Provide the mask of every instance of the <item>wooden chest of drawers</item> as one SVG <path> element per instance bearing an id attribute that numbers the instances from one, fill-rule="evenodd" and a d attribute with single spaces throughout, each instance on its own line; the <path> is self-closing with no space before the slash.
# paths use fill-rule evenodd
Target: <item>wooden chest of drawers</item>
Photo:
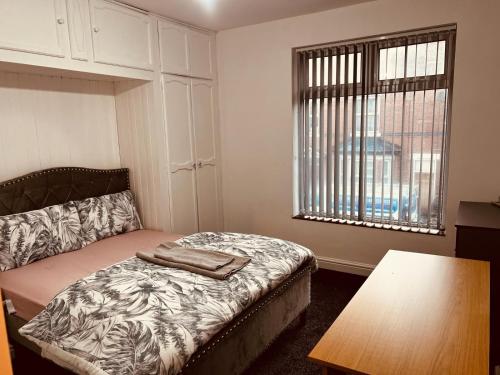
<path id="1" fill-rule="evenodd" d="M 490 269 L 491 316 L 490 344 L 490 364 L 492 371 L 495 366 L 500 365 L 500 208 L 495 206 L 490 203 L 480 202 L 460 202 L 456 225 L 457 230 L 456 247 L 456 257 L 490 261 Z"/>

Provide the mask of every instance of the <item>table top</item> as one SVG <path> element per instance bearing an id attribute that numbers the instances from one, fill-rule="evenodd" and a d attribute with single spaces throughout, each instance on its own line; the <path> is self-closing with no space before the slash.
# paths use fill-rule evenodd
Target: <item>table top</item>
<path id="1" fill-rule="evenodd" d="M 459 227 L 470 227 L 479 228 L 496 229 L 500 230 L 500 207 L 494 206 L 493 204 L 485 202 L 474 202 L 460 201 L 459 207 L 457 215 L 456 226 Z"/>
<path id="2" fill-rule="evenodd" d="M 416 253 L 389 250 L 364 284 L 307 357 L 312 361 L 327 367 L 359 373 L 410 374 L 487 374 L 489 353 L 489 262 Z"/>

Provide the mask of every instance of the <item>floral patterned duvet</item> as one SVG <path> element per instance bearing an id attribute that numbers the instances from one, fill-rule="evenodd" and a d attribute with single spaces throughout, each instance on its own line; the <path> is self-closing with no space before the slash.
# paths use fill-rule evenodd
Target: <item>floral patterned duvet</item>
<path id="1" fill-rule="evenodd" d="M 262 236 L 231 233 L 198 233 L 176 241 L 187 246 L 204 248 L 252 258 L 248 265 L 226 280 L 221 281 L 181 270 L 159 266 L 134 257 L 121 262 L 83 278 L 60 292 L 41 313 L 20 329 L 21 334 L 42 347 L 42 355 L 78 373 L 93 374 L 177 374 L 195 351 L 207 342 L 236 316 L 265 294 L 277 286 L 306 262 L 315 262 L 312 252 L 302 246 L 286 241 Z"/>

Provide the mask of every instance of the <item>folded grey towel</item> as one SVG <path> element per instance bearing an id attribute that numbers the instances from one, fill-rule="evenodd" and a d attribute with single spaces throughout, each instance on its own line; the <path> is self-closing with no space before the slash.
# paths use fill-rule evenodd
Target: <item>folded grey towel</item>
<path id="1" fill-rule="evenodd" d="M 223 280 L 227 279 L 230 276 L 241 269 L 249 263 L 251 259 L 246 257 L 234 256 L 234 260 L 230 263 L 221 267 L 215 271 L 212 271 L 196 267 L 185 264 L 172 262 L 156 257 L 153 251 L 145 252 L 147 251 L 140 251 L 135 254 L 139 258 L 152 263 L 163 266 L 181 269 L 198 274 L 216 279 Z M 225 255 L 224 253 L 218 253 Z"/>
<path id="2" fill-rule="evenodd" d="M 155 257 L 171 262 L 180 263 L 208 270 L 214 271 L 234 261 L 234 256 L 227 254 L 202 249 L 186 248 L 174 243 L 176 245 L 172 247 L 170 242 L 165 244 L 161 244 L 154 252 Z"/>

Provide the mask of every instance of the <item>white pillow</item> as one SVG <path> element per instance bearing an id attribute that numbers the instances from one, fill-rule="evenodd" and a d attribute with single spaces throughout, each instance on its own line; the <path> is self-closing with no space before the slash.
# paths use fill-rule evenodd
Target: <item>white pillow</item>
<path id="1" fill-rule="evenodd" d="M 116 235 L 137 230 L 142 229 L 142 225 L 135 205 L 134 197 L 130 189 L 122 192 L 98 197 L 89 198 L 82 201 L 76 202 L 78 212 L 82 227 L 82 235 L 86 245 L 99 240 Z"/>
<path id="2" fill-rule="evenodd" d="M 76 207 L 73 201 L 64 204 L 47 207 L 43 209 L 0 217 L 0 271 L 4 271 L 22 266 L 44 258 L 62 253 L 79 249 L 85 245 L 81 233 L 81 225 Z"/>

